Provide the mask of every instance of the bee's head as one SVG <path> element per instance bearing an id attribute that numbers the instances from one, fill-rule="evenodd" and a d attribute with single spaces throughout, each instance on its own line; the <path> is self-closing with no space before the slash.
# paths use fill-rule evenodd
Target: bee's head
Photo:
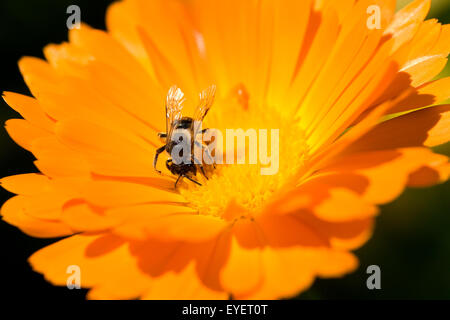
<path id="1" fill-rule="evenodd" d="M 181 129 L 179 130 L 186 129 L 190 129 L 192 125 L 193 121 L 193 119 L 188 117 L 185 117 L 181 119 L 176 121 L 173 125 L 175 129 Z"/>

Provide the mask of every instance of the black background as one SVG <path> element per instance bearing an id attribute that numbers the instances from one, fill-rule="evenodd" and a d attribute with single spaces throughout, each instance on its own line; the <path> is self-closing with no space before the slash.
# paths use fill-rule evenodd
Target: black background
<path id="1" fill-rule="evenodd" d="M 311 289 L 298 298 L 303 299 L 450 299 L 450 183 L 423 190 L 410 190 L 393 203 L 383 208 L 374 236 L 363 248 L 357 251 L 361 264 L 358 271 L 342 279 L 318 280 Z M 112 1 L 102 0 L 67 1 L 63 0 L 0 0 L 0 91 L 11 91 L 29 94 L 18 69 L 17 62 L 21 56 L 28 55 L 42 57 L 42 48 L 49 43 L 59 43 L 67 39 L 66 18 L 66 8 L 74 3 L 81 7 L 83 21 L 94 27 L 104 29 L 104 18 L 107 5 Z M 0 291 L 11 299 L 46 299 L 50 301 L 58 299 L 83 300 L 86 291 L 54 287 L 46 282 L 41 275 L 32 272 L 26 260 L 35 251 L 54 241 L 30 238 L 19 230 L 0 221 Z M 0 130 L 0 176 L 4 176 L 37 171 L 32 163 L 33 157 L 14 143 L 8 136 L 2 126 Z M 382 291 L 369 291 L 366 286 L 366 267 L 373 264 L 380 265 L 382 273 Z M 1 100 L 0 105 L 0 123 L 7 119 L 19 116 Z M 1 188 L 0 193 L 0 204 L 12 196 Z M 441 21 L 450 18 L 450 10 L 440 14 Z M 449 146 L 443 146 L 438 150 L 449 155 Z"/>

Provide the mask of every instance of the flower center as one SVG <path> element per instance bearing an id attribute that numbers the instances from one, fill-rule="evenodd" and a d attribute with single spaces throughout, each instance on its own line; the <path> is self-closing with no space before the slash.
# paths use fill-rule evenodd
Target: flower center
<path id="1" fill-rule="evenodd" d="M 262 164 L 259 157 L 256 164 L 249 164 L 249 158 L 247 154 L 245 164 L 228 164 L 224 156 L 224 164 L 218 164 L 209 179 L 203 179 L 198 173 L 197 178 L 201 181 L 202 187 L 187 183 L 179 189 L 181 194 L 185 197 L 191 207 L 198 210 L 199 214 L 210 215 L 221 217 L 230 203 L 234 202 L 245 209 L 248 215 L 254 214 L 259 210 L 272 194 L 281 188 L 298 170 L 305 162 L 308 156 L 308 150 L 303 131 L 293 122 L 288 119 L 283 119 L 277 110 L 264 109 L 254 110 L 250 107 L 247 111 L 241 108 L 234 110 L 227 105 L 228 110 L 219 107 L 212 112 L 206 127 L 218 129 L 223 133 L 225 147 L 226 129 L 242 129 L 246 131 L 253 128 L 255 132 L 265 130 L 269 141 L 267 149 L 267 156 L 272 163 Z M 278 141 L 271 141 L 271 130 L 277 130 L 279 134 Z M 273 174 L 263 174 L 262 169 L 272 167 Z M 273 142 L 279 144 L 275 154 L 271 154 Z M 246 139 L 246 154 L 250 149 L 248 145 L 251 139 Z M 258 152 L 261 147 L 261 143 L 267 143 L 258 138 Z M 231 151 L 227 149 L 227 153 Z"/>

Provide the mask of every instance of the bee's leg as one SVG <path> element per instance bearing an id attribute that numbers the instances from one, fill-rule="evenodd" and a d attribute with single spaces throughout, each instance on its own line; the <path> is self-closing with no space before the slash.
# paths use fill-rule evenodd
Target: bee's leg
<path id="1" fill-rule="evenodd" d="M 203 141 L 203 136 L 208 130 L 212 130 L 207 128 L 208 129 L 203 129 L 202 131 L 198 131 L 194 133 L 194 139 L 195 137 L 194 141 L 198 142 L 197 138 L 196 140 L 197 135 L 201 134 L 202 135 L 202 139 L 200 143 L 199 141 L 199 144 L 204 145 L 209 145 L 211 142 L 212 141 L 206 142 Z"/>
<path id="2" fill-rule="evenodd" d="M 158 136 L 161 140 L 166 141 L 167 135 L 167 133 L 158 133 Z"/>
<path id="3" fill-rule="evenodd" d="M 197 161 L 196 157 L 194 157 L 194 163 L 198 165 L 203 176 L 208 180 L 209 180 L 205 172 L 203 164 L 198 160 Z M 193 173 L 196 174 L 196 173 L 197 172 Z"/>
<path id="4" fill-rule="evenodd" d="M 171 171 L 171 165 L 173 161 L 172 159 L 168 159 L 166 162 L 166 166 L 169 171 Z"/>
<path id="5" fill-rule="evenodd" d="M 177 185 L 180 180 L 184 177 L 183 175 L 179 175 L 175 183 L 175 190 L 177 187 Z"/>
<path id="6" fill-rule="evenodd" d="M 205 146 L 204 147 L 206 151 L 206 155 L 211 163 L 212 163 L 214 169 L 216 169 L 216 165 L 214 157 L 213 158 L 210 152 L 209 147 Z"/>
<path id="7" fill-rule="evenodd" d="M 203 135 L 204 134 L 209 130 L 211 129 L 207 128 L 205 129 L 204 129 L 200 131 L 196 130 L 194 137 L 195 136 L 198 134 L 202 134 Z"/>
<path id="8" fill-rule="evenodd" d="M 209 179 L 206 174 L 203 166 L 201 164 L 200 166 L 200 170 L 203 176 L 208 180 L 209 180 Z"/>
<path id="9" fill-rule="evenodd" d="M 216 168 L 214 161 L 215 161 L 210 152 L 209 148 L 203 144 L 197 141 L 194 143 L 198 146 L 196 147 L 199 147 L 203 149 L 201 150 L 206 149 L 206 155 L 212 164 L 213 164 L 214 168 Z"/>
<path id="10" fill-rule="evenodd" d="M 156 167 L 159 155 L 166 150 L 165 149 L 166 146 L 164 146 L 156 150 L 156 152 L 153 165 L 155 170 L 159 173 L 161 174 L 161 171 L 157 170 Z"/>
<path id="11" fill-rule="evenodd" d="M 215 160 L 212 156 L 208 147 L 206 146 L 203 147 L 206 149 L 206 154 L 209 159 L 213 165 L 214 170 L 216 167 Z"/>
<path id="12" fill-rule="evenodd" d="M 202 186 L 202 184 L 197 181 L 196 181 L 190 177 L 186 175 L 183 175 L 183 177 L 187 178 L 187 179 L 196 184 L 200 186 Z"/>
<path id="13" fill-rule="evenodd" d="M 177 186 L 177 184 L 183 179 L 181 178 L 186 178 L 192 182 L 200 186 L 203 186 L 197 181 L 196 181 L 190 177 L 186 175 L 179 175 L 175 183 L 175 190 Z"/>
<path id="14" fill-rule="evenodd" d="M 212 129 L 206 128 L 208 129 L 203 129 L 201 132 L 202 136 L 203 135 L 210 130 Z M 204 145 L 209 146 L 209 144 L 213 141 L 209 141 L 207 142 L 203 142 Z"/>

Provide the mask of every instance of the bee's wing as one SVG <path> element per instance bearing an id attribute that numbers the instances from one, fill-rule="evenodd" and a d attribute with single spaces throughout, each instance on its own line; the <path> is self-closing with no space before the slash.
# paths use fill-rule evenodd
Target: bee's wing
<path id="1" fill-rule="evenodd" d="M 200 101 L 195 111 L 193 119 L 195 121 L 201 121 L 204 119 L 212 105 L 214 101 L 216 89 L 216 85 L 212 85 L 207 89 L 203 91 L 200 95 Z"/>
<path id="2" fill-rule="evenodd" d="M 166 99 L 166 125 L 167 141 L 170 140 L 173 129 L 173 124 L 176 120 L 180 120 L 182 118 L 182 114 L 183 104 L 185 100 L 183 92 L 176 86 L 172 86 L 169 90 Z"/>

